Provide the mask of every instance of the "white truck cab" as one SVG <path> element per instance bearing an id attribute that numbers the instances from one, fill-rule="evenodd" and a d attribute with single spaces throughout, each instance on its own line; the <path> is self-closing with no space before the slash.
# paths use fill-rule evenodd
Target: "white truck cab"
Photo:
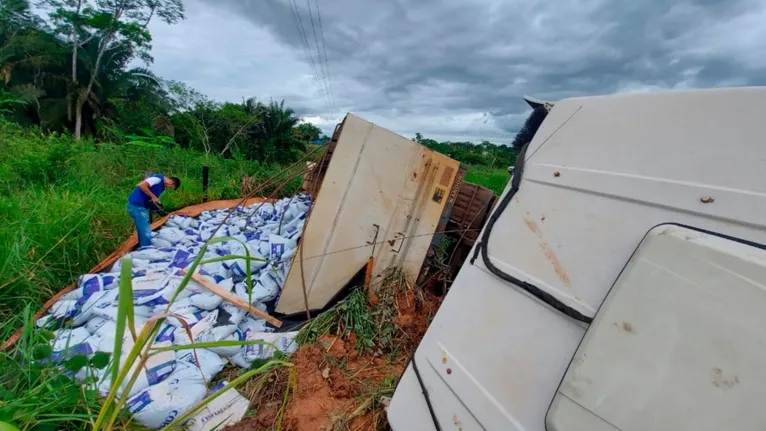
<path id="1" fill-rule="evenodd" d="M 766 131 L 766 88 L 729 89 L 568 99 L 555 103 L 522 152 L 515 173 L 472 252 L 399 382 L 387 413 L 394 431 L 423 430 L 609 431 L 618 430 L 737 430 L 766 429 L 766 320 Z"/>

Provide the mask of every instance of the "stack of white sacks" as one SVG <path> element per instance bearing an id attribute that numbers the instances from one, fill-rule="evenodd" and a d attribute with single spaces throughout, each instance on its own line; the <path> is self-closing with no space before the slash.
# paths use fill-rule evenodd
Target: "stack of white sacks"
<path id="1" fill-rule="evenodd" d="M 147 319 L 157 314 L 165 314 L 170 300 L 183 278 L 182 269 L 188 268 L 197 257 L 203 243 L 213 237 L 229 237 L 233 239 L 210 244 L 202 260 L 226 256 L 250 256 L 263 260 L 249 262 L 253 290 L 249 296 L 246 280 L 246 258 L 202 264 L 197 271 L 203 278 L 233 292 L 259 310 L 267 311 L 267 304 L 274 304 L 281 293 L 311 202 L 309 195 L 297 195 L 274 203 L 256 204 L 246 208 L 238 207 L 221 228 L 212 234 L 228 214 L 228 209 L 204 212 L 197 218 L 172 216 L 161 229 L 153 233 L 153 246 L 139 249 L 127 255 L 132 259 L 132 279 L 136 332 L 140 331 Z M 129 393 L 128 408 L 138 421 L 150 428 L 160 428 L 210 394 L 205 385 L 229 362 L 241 367 L 249 367 L 257 359 L 268 359 L 274 356 L 274 348 L 261 344 L 196 350 L 198 364 L 193 350 L 169 351 L 152 355 Z M 67 329 L 59 329 L 53 342 L 54 360 L 69 357 L 75 353 L 91 356 L 99 351 L 113 353 L 116 328 L 118 286 L 122 262 L 122 258 L 106 273 L 82 275 L 78 281 L 78 288 L 62 297 L 37 324 L 41 327 L 48 327 L 56 322 L 68 322 Z M 179 319 L 171 318 L 165 321 L 153 347 L 225 340 L 262 340 L 273 344 L 286 355 L 296 351 L 295 332 L 277 333 L 264 321 L 226 302 L 192 280 L 178 296 L 168 311 L 181 317 L 191 328 L 191 339 Z M 247 401 L 235 391 L 228 392 L 186 424 L 193 430 L 205 430 L 227 418 L 231 423 L 240 419 L 247 409 Z M 96 370 L 101 393 L 107 393 L 111 384 L 109 374 Z M 123 365 L 133 342 L 132 337 L 126 329 L 121 358 Z M 84 379 L 86 375 L 83 370 L 76 378 Z"/>

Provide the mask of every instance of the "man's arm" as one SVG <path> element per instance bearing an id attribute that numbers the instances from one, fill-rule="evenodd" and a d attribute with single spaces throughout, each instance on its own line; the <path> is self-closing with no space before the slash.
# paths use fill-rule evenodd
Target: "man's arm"
<path id="1" fill-rule="evenodd" d="M 150 190 L 150 187 L 159 183 L 160 179 L 156 177 L 150 177 L 136 185 L 144 194 L 150 197 L 150 198 L 154 203 L 158 203 L 159 201 L 158 197 Z"/>

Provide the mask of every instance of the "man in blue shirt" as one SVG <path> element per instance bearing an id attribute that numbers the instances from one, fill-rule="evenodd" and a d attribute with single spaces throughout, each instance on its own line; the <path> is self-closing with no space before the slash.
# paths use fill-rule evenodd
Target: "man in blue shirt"
<path id="1" fill-rule="evenodd" d="M 149 215 L 149 208 L 159 203 L 159 197 L 166 188 L 177 189 L 181 183 L 180 179 L 176 177 L 167 177 L 161 174 L 153 174 L 138 184 L 128 199 L 127 208 L 128 212 L 135 224 L 140 247 L 151 246 L 151 229 Z"/>

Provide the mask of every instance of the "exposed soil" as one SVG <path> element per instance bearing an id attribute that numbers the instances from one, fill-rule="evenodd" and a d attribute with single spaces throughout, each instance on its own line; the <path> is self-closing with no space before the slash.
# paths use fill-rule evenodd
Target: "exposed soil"
<path id="1" fill-rule="evenodd" d="M 290 431 L 304 431 L 377 430 L 388 429 L 384 407 L 380 402 L 382 391 L 389 395 L 395 383 L 401 375 L 410 356 L 424 334 L 442 299 L 429 294 L 416 295 L 412 289 L 407 289 L 395 297 L 397 313 L 394 322 L 400 330 L 394 345 L 398 347 L 397 352 L 378 352 L 378 356 L 368 353 L 360 354 L 355 348 L 356 336 L 352 333 L 343 338 L 332 335 L 323 335 L 314 344 L 302 346 L 292 357 L 291 362 L 295 365 L 296 381 L 295 393 L 291 392 L 282 420 L 281 430 Z M 225 428 L 229 431 L 264 430 L 275 430 L 287 383 L 287 370 L 274 371 L 274 376 L 265 387 L 244 394 L 251 398 L 255 415 L 246 418 L 237 425 Z"/>

